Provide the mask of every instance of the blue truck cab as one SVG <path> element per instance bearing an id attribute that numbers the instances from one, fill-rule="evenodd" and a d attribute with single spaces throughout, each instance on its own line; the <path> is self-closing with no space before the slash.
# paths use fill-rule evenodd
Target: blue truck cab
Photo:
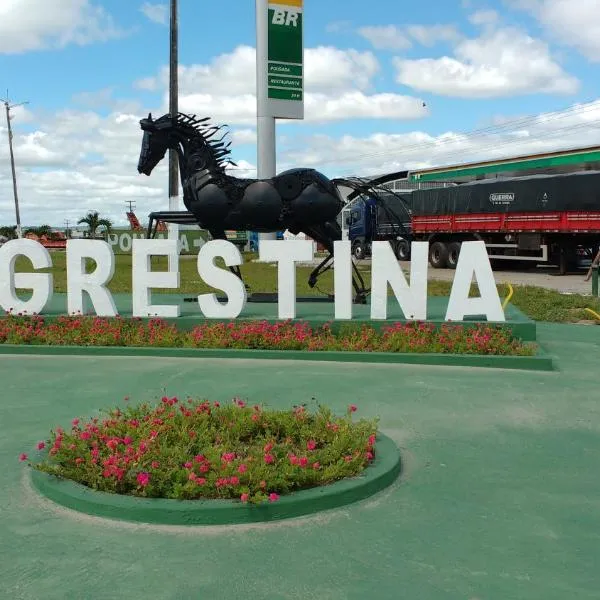
<path id="1" fill-rule="evenodd" d="M 371 255 L 372 241 L 390 241 L 398 260 L 409 260 L 410 254 L 411 229 L 410 224 L 410 209 L 407 195 L 389 194 L 380 194 L 377 199 L 366 196 L 359 196 L 346 206 L 343 210 L 342 225 L 346 238 L 351 241 L 353 256 L 357 259 L 363 259 Z"/>

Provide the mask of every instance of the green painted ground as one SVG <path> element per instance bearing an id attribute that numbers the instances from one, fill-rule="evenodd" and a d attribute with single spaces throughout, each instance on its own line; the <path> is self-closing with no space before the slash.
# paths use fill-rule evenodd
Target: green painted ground
<path id="1" fill-rule="evenodd" d="M 196 300 L 197 295 L 166 294 L 152 293 L 152 303 L 157 304 L 179 305 L 181 310 L 181 318 L 192 317 L 202 320 L 203 316 Z M 297 318 L 325 321 L 334 319 L 334 303 L 326 301 L 316 302 L 312 301 L 308 302 L 298 301 L 296 307 Z M 257 319 L 277 319 L 277 303 L 248 302 L 240 318 Z M 448 302 L 448 297 L 429 296 L 427 310 L 429 320 L 444 320 Z M 61 315 L 67 313 L 67 303 L 66 294 L 56 293 L 43 313 L 49 315 Z M 120 315 L 127 316 L 132 315 L 132 305 L 131 294 L 121 293 L 113 293 L 116 308 Z M 534 323 L 515 306 L 509 304 L 506 309 L 506 320 L 517 323 Z M 396 299 L 390 298 L 388 302 L 388 319 L 402 320 L 404 315 Z M 358 320 L 370 320 L 370 304 L 353 306 L 353 317 Z M 91 305 L 88 301 L 87 310 L 92 311 Z M 186 302 L 185 299 L 194 299 Z"/>
<path id="2" fill-rule="evenodd" d="M 600 588 L 600 479 L 597 468 L 600 451 L 600 380 L 598 366 L 600 331 L 597 327 L 538 325 L 538 335 L 546 350 L 556 356 L 559 372 L 541 373 L 407 366 L 206 360 L 0 357 L 0 563 L 0 598 L 29 600 L 149 598 L 178 600 L 251 598 L 275 600 L 395 600 L 402 598 L 421 600 L 593 599 Z M 240 528 L 183 530 L 117 525 L 58 510 L 42 502 L 29 489 L 17 458 L 54 426 L 130 395 L 135 400 L 161 394 L 165 386 L 169 393 L 200 395 L 225 400 L 237 394 L 283 407 L 315 397 L 341 411 L 350 402 L 358 403 L 361 414 L 380 416 L 383 431 L 401 444 L 408 466 L 402 482 L 371 500 L 316 517 L 249 529 Z"/>

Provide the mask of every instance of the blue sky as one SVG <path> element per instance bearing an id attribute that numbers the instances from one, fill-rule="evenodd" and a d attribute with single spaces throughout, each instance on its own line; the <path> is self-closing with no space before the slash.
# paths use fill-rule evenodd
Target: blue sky
<path id="1" fill-rule="evenodd" d="M 305 0 L 306 120 L 279 124 L 278 167 L 315 166 L 330 175 L 362 174 L 481 159 L 599 143 L 600 85 L 596 76 L 600 54 L 600 18 L 592 0 L 434 0 L 418 3 Z M 0 89 L 9 89 L 12 101 L 30 100 L 28 108 L 14 110 L 15 147 L 24 217 L 27 222 L 63 221 L 93 207 L 122 222 L 124 201 L 134 199 L 142 214 L 164 206 L 166 190 L 164 165 L 149 179 L 135 172 L 141 136 L 137 122 L 143 114 L 166 112 L 165 72 L 169 43 L 166 3 L 131 0 L 14 0 L 0 7 Z M 212 116 L 231 125 L 235 158 L 250 176 L 256 163 L 253 52 L 255 41 L 255 12 L 252 0 L 231 0 L 225 4 L 180 0 L 180 106 L 183 111 Z M 7 145 L 0 143 L 0 222 L 13 221 Z M 6 140 L 5 123 L 0 120 L 0 138 Z"/>

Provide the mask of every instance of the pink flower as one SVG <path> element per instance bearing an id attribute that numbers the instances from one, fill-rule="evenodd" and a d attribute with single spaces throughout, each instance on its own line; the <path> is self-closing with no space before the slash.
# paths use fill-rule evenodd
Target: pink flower
<path id="1" fill-rule="evenodd" d="M 194 457 L 194 461 L 198 463 L 201 463 L 205 461 L 207 459 L 202 455 L 197 455 Z"/>
<path id="2" fill-rule="evenodd" d="M 155 469 L 159 468 L 160 464 L 158 461 L 152 461 L 151 465 L 153 469 Z"/>
<path id="3" fill-rule="evenodd" d="M 312 464 L 312 468 L 315 470 L 318 470 L 320 467 L 320 463 L 317 461 Z"/>
<path id="4" fill-rule="evenodd" d="M 144 487 L 148 485 L 150 480 L 150 476 L 147 472 L 142 472 L 137 474 L 137 481 L 140 486 Z"/>
<path id="5" fill-rule="evenodd" d="M 22 452 L 19 456 L 19 460 L 22 462 L 28 460 L 28 458 L 27 454 L 23 453 Z"/>
<path id="6" fill-rule="evenodd" d="M 306 467 L 308 463 L 308 459 L 306 457 L 302 457 L 299 459 L 299 463 L 302 468 Z"/>
<path id="7" fill-rule="evenodd" d="M 269 496 L 269 501 L 271 502 L 275 502 L 279 499 L 279 495 L 276 493 L 270 493 Z"/>
<path id="8" fill-rule="evenodd" d="M 87 440 L 88 440 L 92 437 L 91 436 L 90 432 L 86 431 L 84 431 L 79 434 L 79 438 L 84 441 Z"/>
<path id="9" fill-rule="evenodd" d="M 371 435 L 368 440 L 368 444 L 369 446 L 373 446 L 374 445 L 376 440 L 376 436 L 375 435 Z"/>
<path id="10" fill-rule="evenodd" d="M 235 453 L 231 452 L 233 453 L 224 453 L 221 458 L 222 458 L 222 460 L 226 462 L 230 462 L 234 460 L 235 458 Z"/>
<path id="11" fill-rule="evenodd" d="M 369 461 L 373 460 L 374 455 L 373 454 L 371 451 L 367 451 L 365 455 L 368 461 L 369 459 Z"/>
<path id="12" fill-rule="evenodd" d="M 238 472 L 241 474 L 245 473 L 247 470 L 247 466 L 244 464 L 240 464 L 238 468 Z"/>
<path id="13" fill-rule="evenodd" d="M 80 457 L 78 457 L 77 459 L 76 457 L 75 463 L 79 465 L 80 464 L 85 462 L 85 459 Z"/>
<path id="14" fill-rule="evenodd" d="M 242 503 L 247 503 L 249 499 L 249 494 L 247 493 L 243 493 L 242 495 L 241 493 L 240 499 Z"/>
<path id="15" fill-rule="evenodd" d="M 264 451 L 265 453 L 269 453 L 272 449 L 274 445 L 273 443 L 269 442 L 264 447 Z"/>
<path id="16" fill-rule="evenodd" d="M 123 442 L 125 445 L 129 445 L 132 444 L 133 441 L 131 437 L 127 436 L 124 439 L 123 437 Z"/>
<path id="17" fill-rule="evenodd" d="M 229 482 L 230 480 L 230 484 L 235 486 L 239 485 L 239 478 L 236 476 L 231 476 Z"/>
<path id="18" fill-rule="evenodd" d="M 289 456 L 290 464 L 295 465 L 299 464 L 298 463 L 298 459 L 295 455 L 291 454 Z"/>
<path id="19" fill-rule="evenodd" d="M 346 455 L 344 458 L 346 462 L 351 462 L 353 458 L 351 455 Z"/>
<path id="20" fill-rule="evenodd" d="M 350 412 L 356 412 L 358 410 L 356 405 L 354 404 L 350 404 L 349 407 Z"/>
<path id="21" fill-rule="evenodd" d="M 193 472 L 191 472 L 188 477 L 188 478 L 190 481 L 194 481 L 196 478 L 196 474 Z"/>
<path id="22" fill-rule="evenodd" d="M 310 451 L 314 450 L 316 447 L 316 442 L 313 440 L 309 440 L 307 443 L 307 449 Z"/>
<path id="23" fill-rule="evenodd" d="M 274 463 L 274 459 L 273 455 L 269 454 L 265 454 L 264 457 L 264 459 L 265 463 L 270 464 Z"/>
<path id="24" fill-rule="evenodd" d="M 44 449 L 46 444 L 42 441 L 40 441 L 37 445 L 37 449 L 40 450 Z"/>
<path id="25" fill-rule="evenodd" d="M 74 418 L 72 421 L 72 424 L 75 428 L 79 423 L 80 422 L 78 418 Z"/>
<path id="26" fill-rule="evenodd" d="M 201 486 L 205 484 L 206 483 L 206 479 L 202 477 L 197 477 L 195 481 L 197 485 Z"/>
<path id="27" fill-rule="evenodd" d="M 186 469 L 191 469 L 193 467 L 193 463 L 189 461 L 183 464 Z"/>

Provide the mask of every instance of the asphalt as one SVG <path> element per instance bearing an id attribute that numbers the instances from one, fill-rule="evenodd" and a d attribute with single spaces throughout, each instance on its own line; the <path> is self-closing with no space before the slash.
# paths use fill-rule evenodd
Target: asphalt
<path id="1" fill-rule="evenodd" d="M 393 600 L 400 598 L 421 600 L 596 599 L 600 588 L 600 480 L 598 473 L 600 418 L 598 363 L 600 335 L 596 327 L 538 324 L 538 339 L 556 359 L 558 371 L 548 373 L 441 367 L 296 362 L 132 358 L 0 357 L 0 598 L 14 600 L 204 599 Z M 401 447 L 406 467 L 400 482 L 369 500 L 313 517 L 267 525 L 214 528 L 169 528 L 119 524 L 60 509 L 37 496 L 18 457 L 58 425 L 119 402 L 127 395 L 133 402 L 158 397 L 164 392 L 225 400 L 237 395 L 283 408 L 315 398 L 339 411 L 356 402 L 360 415 L 380 417 L 380 428 Z"/>

